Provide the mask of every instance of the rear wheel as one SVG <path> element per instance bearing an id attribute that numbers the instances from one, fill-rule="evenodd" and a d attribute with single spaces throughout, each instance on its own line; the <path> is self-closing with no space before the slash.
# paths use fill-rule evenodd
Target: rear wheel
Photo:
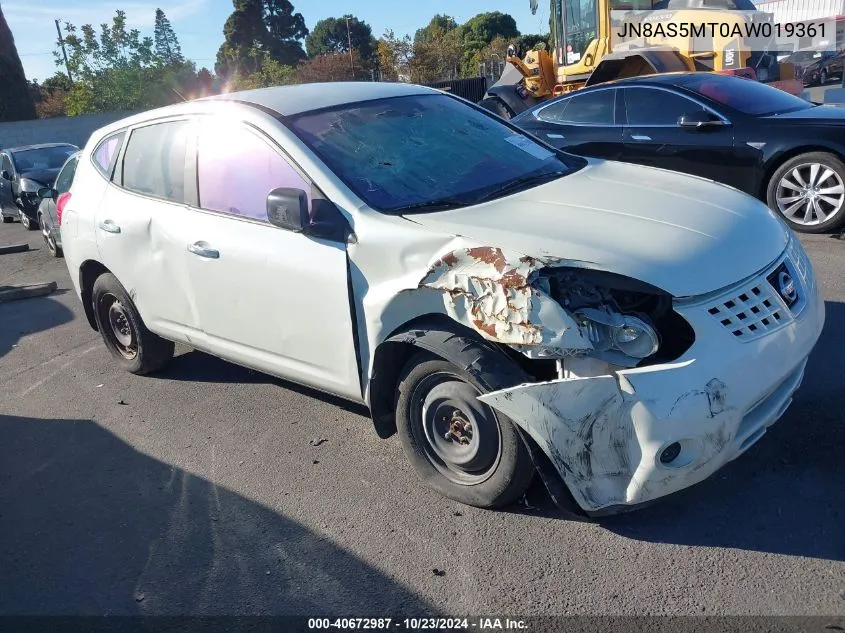
<path id="1" fill-rule="evenodd" d="M 44 221 L 43 214 L 39 213 L 38 220 L 39 218 L 39 225 L 41 229 L 42 236 L 48 249 L 53 257 L 59 257 L 62 255 L 61 248 L 58 247 L 54 238 L 51 233 L 50 228 Z"/>
<path id="2" fill-rule="evenodd" d="M 821 70 L 820 79 L 820 84 L 822 85 L 826 85 L 829 79 L 828 74 L 826 69 Z"/>
<path id="3" fill-rule="evenodd" d="M 511 362 L 478 346 L 468 345 L 461 351 L 467 361 L 454 364 L 426 352 L 418 353 L 409 360 L 401 375 L 396 412 L 398 433 L 406 455 L 417 473 L 426 484 L 444 496 L 468 505 L 485 508 L 497 508 L 512 503 L 524 494 L 533 477 L 534 469 L 530 453 L 513 422 L 477 399 L 479 395 L 519 383 L 521 379 L 517 368 L 505 366 Z M 484 368 L 472 375 L 462 368 L 472 366 Z"/>
<path id="4" fill-rule="evenodd" d="M 767 200 L 769 207 L 779 213 L 794 230 L 807 233 L 822 233 L 835 230 L 845 224 L 845 164 L 834 155 L 823 152 L 810 152 L 792 158 L 775 171 L 768 185 Z"/>
<path id="5" fill-rule="evenodd" d="M 107 273 L 97 278 L 92 289 L 92 300 L 96 322 L 107 348 L 123 367 L 132 374 L 148 374 L 159 370 L 168 364 L 174 354 L 174 344 L 149 331 L 143 322 L 133 301 L 114 275 Z"/>

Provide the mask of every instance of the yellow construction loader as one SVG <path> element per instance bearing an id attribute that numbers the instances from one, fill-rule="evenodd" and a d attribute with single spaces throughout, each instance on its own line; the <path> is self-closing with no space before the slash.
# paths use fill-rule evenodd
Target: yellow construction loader
<path id="1" fill-rule="evenodd" d="M 778 62 L 773 37 L 767 50 L 751 50 L 751 39 L 736 34 L 765 33 L 746 26 L 749 22 L 772 22 L 772 15 L 757 10 L 751 0 L 551 0 L 550 24 L 554 45 L 551 50 L 542 45 L 526 52 L 509 48 L 504 74 L 488 91 L 479 104 L 508 119 L 539 102 L 588 86 L 626 77 L 681 71 L 715 71 L 738 75 L 770 84 L 796 95 L 803 90 L 803 83 L 795 78 L 793 65 Z M 702 34 L 708 38 L 706 50 L 701 50 Z M 530 0 L 532 11 L 536 13 L 538 0 Z M 759 48 L 760 38 L 754 38 L 755 48 Z M 716 23 L 719 28 L 707 27 Z"/>

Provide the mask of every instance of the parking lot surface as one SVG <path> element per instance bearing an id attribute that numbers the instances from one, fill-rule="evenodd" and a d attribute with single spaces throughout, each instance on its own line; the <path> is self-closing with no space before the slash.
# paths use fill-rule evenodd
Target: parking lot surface
<path id="1" fill-rule="evenodd" d="M 117 370 L 100 339 L 88 325 L 62 259 L 51 259 L 37 232 L 26 233 L 18 223 L 0 225 L 0 246 L 28 240 L 34 251 L 0 257 L 0 285 L 57 280 L 59 290 L 51 296 L 0 304 L 0 614 L 294 614 L 298 615 L 611 614 L 845 614 L 845 289 L 845 242 L 826 236 L 803 237 L 827 299 L 827 325 L 792 408 L 753 449 L 704 483 L 647 509 L 595 523 L 568 522 L 553 508 L 537 482 L 524 502 L 501 512 L 481 511 L 442 498 L 419 484 L 395 438 L 379 441 L 364 410 L 185 348 L 163 374 L 141 378 Z"/>

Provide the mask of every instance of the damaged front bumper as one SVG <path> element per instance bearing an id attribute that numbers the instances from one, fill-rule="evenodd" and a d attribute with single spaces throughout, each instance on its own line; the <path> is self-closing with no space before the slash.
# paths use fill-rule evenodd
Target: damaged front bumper
<path id="1" fill-rule="evenodd" d="M 675 309 L 687 319 L 696 333 L 696 343 L 677 361 L 665 364 L 513 387 L 481 396 L 480 400 L 507 415 L 534 439 L 551 461 L 581 509 L 589 515 L 611 514 L 644 504 L 700 482 L 750 448 L 785 413 L 802 381 L 808 357 L 819 338 L 825 321 L 824 304 L 804 250 L 796 242 L 784 256 L 762 274 L 717 294 L 676 303 Z M 799 297 L 790 307 L 776 289 L 771 276 L 785 269 L 795 281 Z"/>

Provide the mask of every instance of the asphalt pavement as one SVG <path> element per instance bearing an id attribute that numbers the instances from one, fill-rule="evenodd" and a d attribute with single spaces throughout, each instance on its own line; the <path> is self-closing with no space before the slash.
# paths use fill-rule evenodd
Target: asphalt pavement
<path id="1" fill-rule="evenodd" d="M 524 502 L 502 512 L 481 511 L 446 500 L 422 486 L 405 460 L 396 439 L 378 440 L 364 410 L 185 348 L 164 373 L 142 378 L 118 371 L 97 335 L 88 325 L 62 259 L 52 259 L 39 237 L 16 224 L 0 224 L 0 245 L 29 240 L 32 252 L 0 256 L 0 284 L 57 281 L 59 289 L 52 296 L 0 303 L 0 614 L 272 614 L 370 616 L 380 615 L 693 614 L 845 615 L 845 380 L 845 242 L 826 236 L 804 237 L 827 300 L 827 325 L 791 410 L 753 449 L 705 482 L 646 510 L 593 523 L 570 522 L 555 511 L 538 484 Z"/>

